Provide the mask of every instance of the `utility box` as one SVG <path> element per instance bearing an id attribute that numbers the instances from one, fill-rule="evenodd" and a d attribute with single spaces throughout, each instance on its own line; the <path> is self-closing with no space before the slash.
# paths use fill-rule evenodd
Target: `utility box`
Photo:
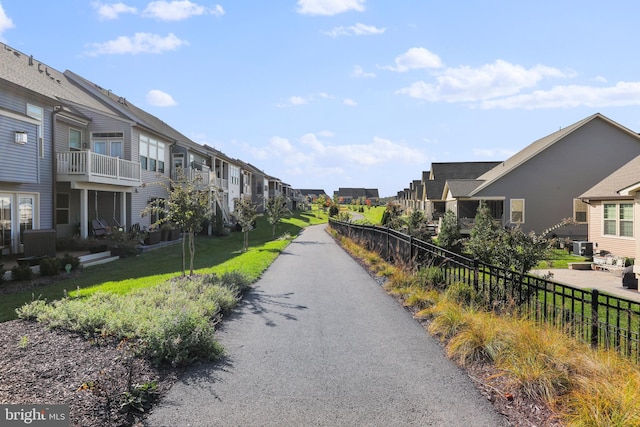
<path id="1" fill-rule="evenodd" d="M 24 255 L 25 258 L 32 257 L 38 257 L 47 256 L 52 258 L 56 258 L 56 230 L 43 230 L 40 229 L 36 230 L 25 230 L 23 235 Z"/>
<path id="2" fill-rule="evenodd" d="M 593 256 L 593 243 L 585 241 L 573 241 L 573 255 L 580 256 L 589 257 Z"/>

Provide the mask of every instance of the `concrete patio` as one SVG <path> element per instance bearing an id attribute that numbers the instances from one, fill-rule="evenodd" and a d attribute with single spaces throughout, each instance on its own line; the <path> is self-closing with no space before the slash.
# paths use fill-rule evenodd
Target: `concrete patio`
<path id="1" fill-rule="evenodd" d="M 560 283 L 583 289 L 597 289 L 602 292 L 628 299 L 634 301 L 640 302 L 640 294 L 638 290 L 626 288 L 622 286 L 622 277 L 606 271 L 586 270 L 566 269 L 553 269 L 537 270 L 532 273 L 540 275 L 551 273 L 552 275 L 551 280 Z"/>

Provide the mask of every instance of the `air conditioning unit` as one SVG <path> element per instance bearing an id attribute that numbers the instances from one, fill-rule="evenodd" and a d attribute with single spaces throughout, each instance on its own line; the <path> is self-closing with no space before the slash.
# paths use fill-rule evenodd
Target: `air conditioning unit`
<path id="1" fill-rule="evenodd" d="M 593 243 L 585 241 L 573 241 L 573 254 L 579 256 L 589 257 L 593 256 Z"/>

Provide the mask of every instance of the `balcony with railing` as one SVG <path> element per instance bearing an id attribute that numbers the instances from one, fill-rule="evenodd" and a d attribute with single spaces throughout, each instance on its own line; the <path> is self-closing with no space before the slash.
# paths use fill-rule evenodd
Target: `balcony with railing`
<path id="1" fill-rule="evenodd" d="M 186 180 L 193 183 L 198 187 L 205 187 L 211 184 L 212 179 L 210 169 L 207 165 L 202 165 L 197 168 L 190 167 L 184 168 L 178 168 L 172 171 L 171 175 L 173 182 L 180 182 Z"/>
<path id="2" fill-rule="evenodd" d="M 56 152 L 56 161 L 57 181 L 62 182 L 85 182 L 107 184 L 123 186 L 138 186 L 141 182 L 140 163 L 100 154 L 89 151 Z"/>

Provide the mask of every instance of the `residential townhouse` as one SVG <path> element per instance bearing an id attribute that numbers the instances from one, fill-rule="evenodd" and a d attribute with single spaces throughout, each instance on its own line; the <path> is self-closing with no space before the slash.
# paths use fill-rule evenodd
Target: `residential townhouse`
<path id="1" fill-rule="evenodd" d="M 120 214 L 127 209 L 127 201 L 123 196 L 141 183 L 139 164 L 124 144 L 126 130 L 130 125 L 127 119 L 83 91 L 68 76 L 41 62 L 6 45 L 0 45 L 0 139 L 0 197 L 3 252 L 22 253 L 24 249 L 24 232 L 29 229 L 56 229 L 58 237 L 87 232 L 90 214 L 100 209 L 94 196 L 97 191 L 107 190 L 116 196 L 110 198 L 109 214 L 116 208 Z M 96 141 L 111 138 L 117 157 L 112 157 L 99 152 L 87 152 L 95 137 Z"/>
<path id="2" fill-rule="evenodd" d="M 87 237 L 91 235 L 91 222 L 99 218 L 110 225 L 127 229 L 134 224 L 149 228 L 156 218 L 140 214 L 152 199 L 167 197 L 166 187 L 155 183 L 175 181 L 180 174 L 203 185 L 209 184 L 212 198 L 227 220 L 237 198 L 243 195 L 268 197 L 270 184 L 275 191 L 282 192 L 282 185 L 276 177 L 267 178 L 259 169 L 233 159 L 210 147 L 199 145 L 158 118 L 135 106 L 126 99 L 70 71 L 60 72 L 6 45 L 0 45 L 0 170 L 0 253 L 23 253 L 23 233 L 30 229 L 55 229 L 58 237 L 77 235 Z"/>

